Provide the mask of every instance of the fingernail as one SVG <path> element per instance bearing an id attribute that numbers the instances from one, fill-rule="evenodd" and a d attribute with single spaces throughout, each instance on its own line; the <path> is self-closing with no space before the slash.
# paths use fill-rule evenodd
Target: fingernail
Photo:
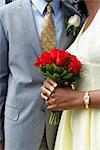
<path id="1" fill-rule="evenodd" d="M 51 95 L 51 92 L 49 90 L 48 94 Z"/>
<path id="2" fill-rule="evenodd" d="M 51 91 L 55 90 L 54 89 L 54 87 L 51 87 Z"/>
<path id="3" fill-rule="evenodd" d="M 46 102 L 48 98 L 49 97 L 45 97 Z"/>
<path id="4" fill-rule="evenodd" d="M 54 83 L 54 87 L 57 87 L 57 83 Z"/>

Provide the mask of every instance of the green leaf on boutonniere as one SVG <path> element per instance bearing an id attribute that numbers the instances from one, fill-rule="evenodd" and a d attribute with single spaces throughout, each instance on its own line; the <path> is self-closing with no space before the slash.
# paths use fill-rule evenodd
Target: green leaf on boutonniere
<path id="1" fill-rule="evenodd" d="M 69 17 L 69 18 L 65 20 L 65 24 L 66 34 L 68 36 L 70 34 L 74 36 L 76 36 L 77 33 L 80 26 L 81 20 L 80 16 L 76 14 L 73 15 Z"/>

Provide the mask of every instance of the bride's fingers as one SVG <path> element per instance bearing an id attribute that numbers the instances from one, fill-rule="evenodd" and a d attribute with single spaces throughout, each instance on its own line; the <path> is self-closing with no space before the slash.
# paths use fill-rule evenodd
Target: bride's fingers
<path id="1" fill-rule="evenodd" d="M 54 86 L 50 83 L 49 82 L 45 82 L 43 86 L 47 89 L 51 91 L 52 93 L 55 89 Z"/>
<path id="2" fill-rule="evenodd" d="M 52 105 L 56 104 L 56 100 L 54 98 L 50 99 L 52 98 L 49 98 L 48 103 L 48 105 Z"/>
<path id="3" fill-rule="evenodd" d="M 48 99 L 48 97 L 42 93 L 41 92 L 41 96 L 46 102 Z"/>
<path id="4" fill-rule="evenodd" d="M 41 93 L 42 93 L 48 97 L 51 95 L 51 91 L 46 88 L 43 86 L 41 88 Z"/>
<path id="5" fill-rule="evenodd" d="M 66 103 L 66 101 L 64 100 L 59 100 L 58 98 L 58 100 L 54 98 L 51 99 L 51 97 L 49 97 L 48 104 L 48 106 L 51 105 L 49 106 L 53 105 L 51 106 L 56 105 L 58 107 L 64 103 Z"/>
<path id="6" fill-rule="evenodd" d="M 53 80 L 52 79 L 48 79 L 44 81 L 44 84 L 47 82 L 53 86 L 55 89 L 57 87 L 57 83 Z"/>
<path id="7" fill-rule="evenodd" d="M 61 110 L 59 111 L 63 110 L 64 106 L 64 103 L 61 104 L 57 103 L 50 104 L 48 100 L 48 105 L 47 109 L 51 111 Z M 66 108 L 66 107 L 65 106 L 65 108 Z"/>
<path id="8" fill-rule="evenodd" d="M 48 105 L 47 109 L 51 111 L 55 111 L 58 110 L 57 107 L 57 105 L 55 104 L 51 105 Z"/>
<path id="9" fill-rule="evenodd" d="M 58 100 L 55 98 L 53 98 L 49 97 L 48 104 L 48 109 L 52 111 L 55 110 L 63 110 L 61 109 L 65 107 L 66 108 L 68 106 L 70 106 L 70 104 L 64 100 L 59 100 L 58 98 Z"/>

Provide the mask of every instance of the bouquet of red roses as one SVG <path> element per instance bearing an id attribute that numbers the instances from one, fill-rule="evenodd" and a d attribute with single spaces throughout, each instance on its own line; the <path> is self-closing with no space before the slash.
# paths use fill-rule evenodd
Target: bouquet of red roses
<path id="1" fill-rule="evenodd" d="M 42 75 L 44 75 L 45 78 L 50 78 L 57 82 L 58 86 L 62 86 L 66 81 L 68 84 L 72 84 L 75 81 L 80 79 L 80 72 L 81 66 L 82 66 L 80 62 L 77 58 L 77 57 L 63 50 L 58 49 L 54 48 L 53 50 L 52 48 L 50 52 L 46 52 L 42 53 L 40 57 L 36 60 L 35 65 L 34 63 L 35 67 L 37 67 L 41 69 L 39 70 Z M 50 122 L 48 123 L 53 124 L 57 124 L 59 121 L 58 117 L 59 117 L 58 113 L 56 112 L 52 114 L 51 113 Z"/>

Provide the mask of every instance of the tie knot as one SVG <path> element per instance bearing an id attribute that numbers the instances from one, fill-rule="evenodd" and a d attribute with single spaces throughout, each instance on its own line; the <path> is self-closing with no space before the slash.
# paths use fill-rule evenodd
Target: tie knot
<path id="1" fill-rule="evenodd" d="M 51 5 L 49 4 L 47 4 L 47 12 L 48 14 L 52 14 L 52 12 L 53 10 Z"/>

